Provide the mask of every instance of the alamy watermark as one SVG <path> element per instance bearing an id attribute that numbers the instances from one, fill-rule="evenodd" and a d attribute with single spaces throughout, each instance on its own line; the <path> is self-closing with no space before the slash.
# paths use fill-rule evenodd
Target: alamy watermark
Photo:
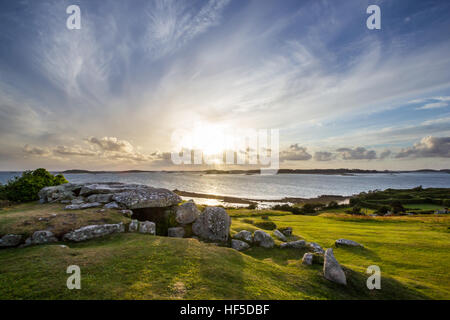
<path id="1" fill-rule="evenodd" d="M 77 30 L 81 29 L 81 10 L 79 6 L 77 5 L 71 5 L 67 7 L 66 12 L 66 13 L 70 15 L 67 19 L 66 22 L 66 27 L 70 30 L 72 30 L 77 29 Z"/>
<path id="2" fill-rule="evenodd" d="M 380 290 L 381 288 L 381 271 L 379 266 L 375 265 L 372 265 L 367 268 L 366 273 L 372 275 L 367 278 L 366 285 L 369 290 L 373 290 L 375 289 Z"/>
<path id="3" fill-rule="evenodd" d="M 172 135 L 172 144 L 174 147 L 171 156 L 172 163 L 176 165 L 239 165 L 249 165 L 255 167 L 259 167 L 261 174 L 277 174 L 279 167 L 279 129 L 240 129 L 236 130 L 232 129 L 217 129 L 209 130 L 200 128 L 191 130 L 176 130 Z"/>
<path id="4" fill-rule="evenodd" d="M 70 290 L 77 289 L 81 289 L 81 271 L 79 266 L 77 265 L 71 265 L 67 267 L 66 273 L 71 274 L 68 278 L 66 282 L 67 288 Z"/>

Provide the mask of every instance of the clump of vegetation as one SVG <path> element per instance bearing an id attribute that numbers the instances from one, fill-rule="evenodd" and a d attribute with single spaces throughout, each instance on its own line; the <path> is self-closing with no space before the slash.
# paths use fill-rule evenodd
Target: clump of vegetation
<path id="1" fill-rule="evenodd" d="M 282 205 L 276 205 L 272 207 L 272 210 L 276 210 L 281 211 L 290 212 L 293 214 L 302 214 L 302 212 L 300 208 L 288 205 L 289 204 L 284 204 Z"/>
<path id="2" fill-rule="evenodd" d="M 335 201 L 332 201 L 328 203 L 327 208 L 330 209 L 335 209 L 339 208 L 339 204 Z"/>
<path id="3" fill-rule="evenodd" d="M 385 215 L 390 211 L 390 207 L 384 205 L 382 206 L 375 212 L 379 215 Z"/>
<path id="4" fill-rule="evenodd" d="M 45 169 L 41 168 L 33 171 L 27 171 L 23 172 L 21 177 L 16 177 L 8 182 L 6 185 L 0 187 L 0 197 L 5 200 L 16 202 L 26 202 L 38 200 L 38 192 L 43 188 L 49 186 L 54 186 L 66 183 L 68 182 L 62 174 L 53 175 Z"/>
<path id="5" fill-rule="evenodd" d="M 251 210 L 255 210 L 257 208 L 257 204 L 255 203 L 251 203 L 253 204 L 249 204 L 247 208 L 247 209 Z"/>
<path id="6" fill-rule="evenodd" d="M 243 219 L 242 221 L 245 223 L 250 224 L 254 224 L 254 220 L 248 219 Z"/>
<path id="7" fill-rule="evenodd" d="M 261 221 L 263 222 L 258 222 L 254 223 L 255 226 L 262 229 L 267 230 L 275 230 L 277 227 L 275 223 L 271 221 Z"/>
<path id="8" fill-rule="evenodd" d="M 405 212 L 405 209 L 400 201 L 395 201 L 391 203 L 391 207 L 394 214 L 401 213 L 401 212 Z"/>
<path id="9" fill-rule="evenodd" d="M 265 220 L 269 220 L 269 217 L 267 215 L 263 215 L 262 217 L 261 215 L 261 219 Z"/>
<path id="10" fill-rule="evenodd" d="M 354 215 L 362 215 L 362 211 L 361 213 L 362 208 L 360 206 L 357 205 L 353 206 L 350 210 L 346 210 L 346 213 Z"/>
<path id="11" fill-rule="evenodd" d="M 306 203 L 301 207 L 291 206 L 287 204 L 280 205 L 276 205 L 272 207 L 272 210 L 285 211 L 290 212 L 295 215 L 308 214 L 315 213 L 317 208 L 321 208 L 325 206 L 324 205 L 319 203 Z"/>

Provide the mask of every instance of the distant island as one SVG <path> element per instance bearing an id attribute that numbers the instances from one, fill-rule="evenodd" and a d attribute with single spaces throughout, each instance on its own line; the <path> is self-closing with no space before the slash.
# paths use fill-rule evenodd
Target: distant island
<path id="1" fill-rule="evenodd" d="M 312 174 L 335 175 L 369 174 L 377 174 L 382 173 L 386 174 L 411 173 L 428 173 L 426 172 L 434 173 L 450 173 L 450 169 L 432 170 L 434 169 L 406 170 L 399 171 L 385 170 L 374 170 L 352 169 L 347 169 L 341 168 L 339 169 L 279 169 L 277 174 Z M 97 174 L 120 173 L 149 173 L 154 172 L 177 173 L 192 173 L 215 174 L 246 174 L 250 175 L 255 174 L 259 174 L 262 172 L 258 169 L 252 170 L 219 170 L 215 169 L 205 170 L 184 171 L 150 170 L 136 170 L 114 171 L 96 171 L 77 169 L 72 169 L 70 170 L 62 171 L 63 174 Z"/>

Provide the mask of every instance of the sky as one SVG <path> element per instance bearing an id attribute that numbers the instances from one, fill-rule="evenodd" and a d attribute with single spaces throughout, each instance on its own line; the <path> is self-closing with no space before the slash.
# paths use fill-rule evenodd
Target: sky
<path id="1" fill-rule="evenodd" d="M 184 147 L 174 136 L 179 131 L 192 138 L 194 131 L 198 141 L 193 145 L 207 152 L 226 150 L 218 135 L 232 136 L 244 129 L 279 130 L 280 166 L 284 168 L 353 168 L 385 170 L 450 169 L 450 1 L 370 0 L 325 1 L 315 0 L 270 0 L 108 1 L 54 1 L 0 0 L 0 170 L 7 171 L 44 167 L 50 170 L 82 169 L 95 170 L 122 170 L 197 169 L 223 166 L 190 165 L 176 166 L 169 153 Z M 374 4 L 381 8 L 381 29 L 369 30 L 366 25 L 368 6 Z M 77 4 L 80 8 L 81 29 L 68 29 L 66 7 Z"/>

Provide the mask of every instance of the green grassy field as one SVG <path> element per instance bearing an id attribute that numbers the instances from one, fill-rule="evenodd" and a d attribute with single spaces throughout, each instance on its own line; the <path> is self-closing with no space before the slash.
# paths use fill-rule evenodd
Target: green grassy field
<path id="1" fill-rule="evenodd" d="M 254 248 L 242 253 L 231 249 L 201 242 L 194 239 L 178 239 L 137 234 L 118 234 L 78 244 L 69 243 L 67 249 L 56 244 L 36 246 L 19 249 L 0 249 L 0 299 L 7 299 L 448 299 L 450 295 L 450 278 L 447 272 L 450 262 L 450 217 L 429 216 L 411 217 L 358 217 L 326 213 L 318 216 L 284 215 L 273 215 L 268 218 L 280 227 L 291 226 L 296 236 L 318 243 L 324 247 L 333 247 L 334 239 L 349 238 L 365 245 L 364 249 L 334 248 L 335 256 L 345 269 L 349 283 L 346 288 L 323 279 L 321 265 L 304 266 L 300 263 L 304 250 Z M 366 268 L 372 264 L 379 265 L 382 273 L 382 289 L 370 291 L 366 287 Z M 73 264 L 81 266 L 82 290 L 67 290 L 66 285 L 66 267 Z M 236 211 L 232 223 L 232 234 L 242 229 L 255 230 L 255 226 L 242 222 L 245 218 Z M 0 213 L 0 226 L 5 226 L 4 219 L 9 215 L 7 220 L 11 227 L 12 215 L 24 215 L 21 210 Z M 251 220 L 262 221 L 255 212 Z"/>

